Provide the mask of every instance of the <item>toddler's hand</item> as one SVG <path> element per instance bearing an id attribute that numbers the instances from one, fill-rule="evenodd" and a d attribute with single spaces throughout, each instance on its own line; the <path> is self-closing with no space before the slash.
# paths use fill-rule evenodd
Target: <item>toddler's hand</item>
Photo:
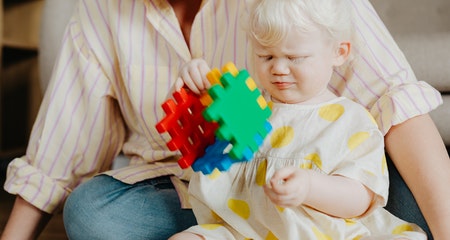
<path id="1" fill-rule="evenodd" d="M 199 59 L 194 59 L 182 66 L 181 71 L 180 69 L 179 77 L 176 82 L 175 85 L 176 90 L 178 90 L 185 85 L 194 93 L 199 94 L 210 87 L 210 84 L 205 75 L 211 70 L 205 60 L 198 58 Z"/>
<path id="2" fill-rule="evenodd" d="M 276 171 L 270 180 L 270 182 L 264 186 L 264 191 L 271 201 L 276 205 L 282 207 L 296 207 L 302 204 L 305 200 L 309 192 L 310 184 L 310 177 L 309 170 L 299 168 L 291 167 L 286 167 Z"/>

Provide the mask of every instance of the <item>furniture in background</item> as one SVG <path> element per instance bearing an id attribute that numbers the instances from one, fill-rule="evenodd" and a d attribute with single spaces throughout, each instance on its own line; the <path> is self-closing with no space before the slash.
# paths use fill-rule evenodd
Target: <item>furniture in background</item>
<path id="1" fill-rule="evenodd" d="M 5 139 L 10 140 L 5 133 L 5 119 L 26 119 L 27 123 L 33 122 L 35 112 L 40 101 L 37 93 L 46 88 L 59 47 L 64 28 L 68 21 L 77 0 L 3 0 L 0 6 L 0 34 L 0 45 L 9 50 L 28 53 L 34 53 L 13 64 L 9 57 L 3 57 L 3 63 L 0 72 L 1 107 L 5 105 L 5 101 L 12 102 L 11 107 L 21 113 L 15 113 L 12 118 L 3 114 L 5 109 L 0 107 L 1 116 L 0 121 L 0 153 L 4 150 Z M 450 0 L 370 0 L 383 20 L 409 61 L 418 79 L 426 81 L 443 93 L 444 104 L 434 111 L 431 114 L 447 146 L 450 146 L 450 127 L 448 123 L 450 119 Z M 18 98 L 24 98 L 26 103 L 20 105 L 13 99 L 6 99 L 7 95 L 15 96 L 18 86 L 24 86 L 25 90 L 21 91 Z M 13 80 L 18 76 L 23 76 L 27 79 L 32 78 L 32 80 Z M 11 131 L 18 133 L 23 130 L 11 126 Z M 28 41 L 10 40 L 16 38 L 28 39 Z M 31 110 L 22 109 L 23 105 L 29 106 Z M 30 124 L 23 124 L 22 128 L 29 128 Z M 61 216 L 57 215 L 56 221 L 61 222 Z M 36 73 L 38 65 L 40 84 Z M 39 53 L 37 63 L 34 56 Z M 48 227 L 49 232 L 57 231 Z M 47 239 L 58 239 L 54 236 Z M 42 13 L 42 23 L 39 19 Z M 44 234 L 40 239 L 46 239 Z M 17 71 L 10 68 L 17 67 Z M 3 25 L 5 30 L 1 31 Z"/>
<path id="2" fill-rule="evenodd" d="M 24 154 L 31 128 L 42 98 L 42 93 L 39 82 L 38 73 L 38 61 L 37 59 L 40 23 L 43 4 L 44 0 L 2 0 L 0 6 L 0 55 L 2 60 L 0 70 L 0 165 L 2 170 L 11 159 L 17 156 Z"/>
<path id="3" fill-rule="evenodd" d="M 386 25 L 409 61 L 418 79 L 423 80 L 427 82 L 441 92 L 444 100 L 444 104 L 430 113 L 437 126 L 448 150 L 450 146 L 450 41 L 450 1 L 446 0 L 431 0 L 427 1 L 419 0 L 370 0 L 376 9 L 379 15 Z"/>
<path id="4" fill-rule="evenodd" d="M 0 194 L 0 235 L 3 230 L 13 205 L 15 197 L 3 191 L 6 166 L 13 158 L 24 154 L 28 139 L 42 96 L 42 91 L 40 86 L 38 70 L 38 55 L 41 18 L 44 0 L 0 0 L 0 59 L 4 60 L 0 63 L 0 181 L 1 185 Z M 37 240 L 64 240 L 68 239 L 65 233 L 61 214 L 56 214 L 51 220 L 41 235 Z M 67 0 L 56 0 L 62 4 Z"/>

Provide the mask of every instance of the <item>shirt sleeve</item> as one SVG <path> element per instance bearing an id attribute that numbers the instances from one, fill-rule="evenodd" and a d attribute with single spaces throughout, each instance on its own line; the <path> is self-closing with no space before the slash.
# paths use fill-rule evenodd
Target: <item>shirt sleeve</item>
<path id="1" fill-rule="evenodd" d="M 399 124 L 415 116 L 427 113 L 442 104 L 442 98 L 439 92 L 424 81 L 418 81 L 410 65 L 385 26 L 368 0 L 350 0 L 353 9 L 355 34 L 353 44 L 351 59 L 344 65 L 337 69 L 330 84 L 330 88 L 337 94 L 345 96 L 365 106 L 375 118 L 382 133 L 386 134 L 393 125 Z"/>
<path id="2" fill-rule="evenodd" d="M 50 84 L 43 101 L 32 131 L 26 155 L 13 160 L 8 167 L 7 178 L 4 188 L 8 192 L 19 195 L 36 207 L 48 213 L 56 212 L 72 189 L 86 179 L 109 168 L 112 161 L 121 148 L 125 135 L 124 125 L 110 82 L 113 64 L 107 61 L 108 58 L 97 53 L 99 47 L 94 46 L 99 39 L 93 33 L 100 33 L 106 30 L 106 26 L 91 25 L 82 23 L 79 19 L 87 19 L 81 7 L 71 20 L 65 34 L 60 55 L 54 70 Z M 108 46 L 104 43 L 103 50 Z"/>

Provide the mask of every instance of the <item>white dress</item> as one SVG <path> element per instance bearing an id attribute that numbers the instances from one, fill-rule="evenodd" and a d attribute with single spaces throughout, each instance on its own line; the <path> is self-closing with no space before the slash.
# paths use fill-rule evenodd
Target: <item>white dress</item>
<path id="1" fill-rule="evenodd" d="M 341 96 L 328 102 L 315 105 L 303 105 L 274 103 L 270 120 L 273 129 L 251 161 L 234 164 L 227 173 L 216 171 L 209 175 L 197 173 L 191 178 L 189 189 L 192 207 L 200 225 L 191 227 L 187 231 L 197 233 L 208 239 L 337 239 L 393 239 L 400 237 L 412 239 L 427 239 L 420 228 L 397 218 L 382 208 L 386 204 L 389 184 L 387 167 L 384 152 L 383 137 L 369 113 L 361 106 Z M 341 175 L 359 181 L 376 194 L 369 210 L 361 218 L 347 219 L 333 217 L 303 205 L 295 208 L 282 208 L 274 205 L 264 193 L 262 186 L 268 182 L 275 170 L 287 166 L 294 166 L 311 170 L 330 175 Z"/>

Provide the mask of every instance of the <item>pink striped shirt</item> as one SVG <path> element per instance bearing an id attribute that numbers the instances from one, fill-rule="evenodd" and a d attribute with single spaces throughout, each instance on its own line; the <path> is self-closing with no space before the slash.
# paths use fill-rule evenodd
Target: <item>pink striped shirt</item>
<path id="1" fill-rule="evenodd" d="M 160 104 L 171 95 L 172 86 L 182 65 L 193 58 L 203 58 L 213 67 L 220 67 L 230 60 L 240 68 L 247 68 L 252 75 L 251 49 L 243 26 L 245 22 L 242 17 L 247 14 L 254 0 L 204 0 L 192 27 L 189 47 L 185 42 L 175 15 L 166 0 L 81 0 L 64 36 L 62 49 L 31 135 L 26 155 L 16 159 L 10 164 L 5 188 L 8 192 L 19 195 L 40 209 L 50 213 L 58 209 L 73 188 L 96 174 L 109 170 L 113 159 L 121 151 L 131 158 L 131 166 L 106 173 L 127 183 L 134 183 L 145 179 L 163 175 L 173 175 L 176 187 L 185 206 L 185 186 L 179 179 L 189 179 L 189 171 L 181 171 L 176 162 L 178 153 L 168 151 L 165 146 L 168 136 L 158 134 L 154 126 L 164 116 Z M 365 106 L 373 114 L 384 134 L 393 126 L 417 115 L 427 113 L 442 103 L 441 95 L 426 83 L 417 81 L 409 65 L 367 0 L 352 0 L 357 37 L 354 61 L 345 67 L 336 70 L 330 87 L 336 94 L 346 96 Z"/>

